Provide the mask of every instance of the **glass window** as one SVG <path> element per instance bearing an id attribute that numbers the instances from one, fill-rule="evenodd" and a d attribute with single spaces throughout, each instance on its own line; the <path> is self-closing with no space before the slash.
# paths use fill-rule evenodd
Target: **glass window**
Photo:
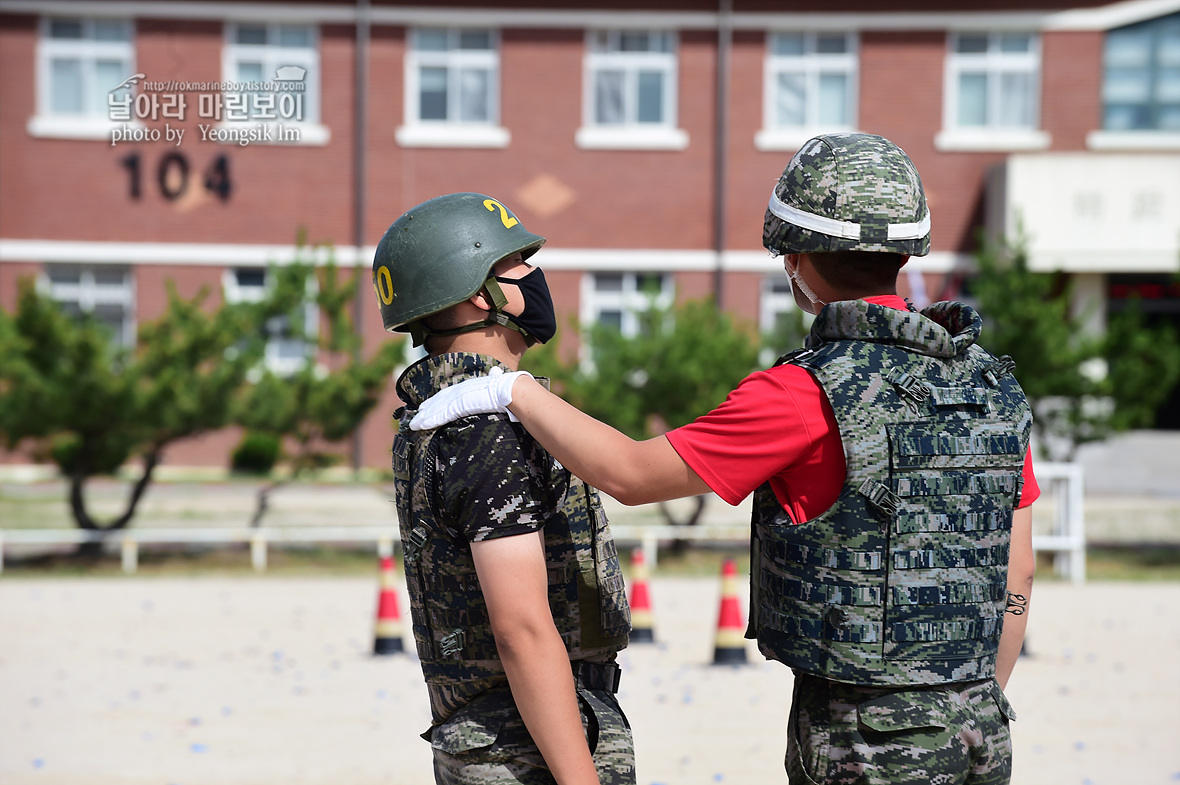
<path id="1" fill-rule="evenodd" d="M 276 317 L 268 320 L 263 327 L 266 340 L 265 361 L 267 368 L 278 374 L 290 374 L 299 371 L 314 354 L 315 348 L 314 338 L 318 319 L 318 311 L 313 302 L 308 302 L 300 315 L 303 325 L 303 335 L 296 332 L 296 320 L 289 317 Z M 269 282 L 269 274 L 265 268 L 238 268 L 227 272 L 224 278 L 224 295 L 226 303 L 259 302 L 265 298 Z"/>
<path id="2" fill-rule="evenodd" d="M 655 305 L 662 308 L 670 307 L 674 295 L 672 277 L 665 273 L 591 273 L 584 300 L 583 322 L 587 324 L 599 324 L 617 329 L 627 336 L 636 336 L 640 330 L 639 315 Z"/>
<path id="3" fill-rule="evenodd" d="M 120 87 L 134 73 L 133 24 L 125 19 L 43 18 L 38 49 L 39 72 L 38 111 L 40 115 L 78 119 L 109 119 L 108 95 Z M 122 86 L 119 96 L 131 89 Z"/>
<path id="4" fill-rule="evenodd" d="M 315 26 L 266 23 L 235 23 L 227 25 L 226 45 L 223 64 L 225 81 L 235 83 L 238 89 L 226 91 L 218 118 L 220 122 L 319 123 L 320 109 L 319 57 Z"/>
<path id="5" fill-rule="evenodd" d="M 769 34 L 768 55 L 765 66 L 765 127 L 769 129 L 851 129 L 855 124 L 857 65 L 857 38 L 855 34 L 831 33 L 782 32 Z"/>
<path id="6" fill-rule="evenodd" d="M 951 34 L 947 66 L 948 126 L 962 129 L 980 129 L 984 128 L 1034 130 L 1039 122 L 1039 80 L 1040 62 L 1039 39 L 1035 34 L 1020 32 L 972 33 Z"/>
<path id="7" fill-rule="evenodd" d="M 588 37 L 587 75 L 588 95 L 588 125 L 617 127 L 630 125 L 671 127 L 675 124 L 677 65 L 674 33 L 661 31 L 633 31 L 601 30 L 591 32 Z"/>
<path id="8" fill-rule="evenodd" d="M 1160 130 L 1165 131 L 1180 131 L 1180 13 L 1107 32 L 1105 39 L 1103 97 L 1105 130 L 1116 131 Z"/>
<path id="9" fill-rule="evenodd" d="M 493 125 L 498 123 L 498 90 L 499 56 L 497 35 L 490 29 L 420 28 L 411 31 L 407 59 L 408 122 L 474 125 Z"/>
<path id="10" fill-rule="evenodd" d="M 88 315 L 107 328 L 113 341 L 129 348 L 135 344 L 134 293 L 131 274 L 127 268 L 118 267 L 54 264 L 46 267 L 45 276 L 50 297 L 69 315 L 79 317 Z"/>

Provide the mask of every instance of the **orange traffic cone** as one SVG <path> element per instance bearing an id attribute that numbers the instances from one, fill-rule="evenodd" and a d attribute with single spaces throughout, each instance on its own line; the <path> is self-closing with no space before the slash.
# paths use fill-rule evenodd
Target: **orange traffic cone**
<path id="1" fill-rule="evenodd" d="M 374 655 L 394 654 L 403 652 L 402 628 L 396 586 L 394 560 L 389 556 L 382 556 L 380 560 L 380 588 L 375 632 Z"/>
<path id="2" fill-rule="evenodd" d="M 631 565 L 632 569 L 632 587 L 630 600 L 631 618 L 632 627 L 630 635 L 630 643 L 654 642 L 651 605 L 648 583 L 648 573 L 642 548 L 637 548 L 632 553 Z"/>
<path id="3" fill-rule="evenodd" d="M 737 594 L 737 576 L 736 565 L 733 559 L 725 559 L 722 568 L 722 592 L 715 643 L 713 665 L 728 665 L 745 664 L 747 660 L 744 632 L 744 624 Z"/>

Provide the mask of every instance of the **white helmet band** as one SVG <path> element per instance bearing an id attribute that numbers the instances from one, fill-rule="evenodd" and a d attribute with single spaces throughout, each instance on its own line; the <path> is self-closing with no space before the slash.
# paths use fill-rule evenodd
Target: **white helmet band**
<path id="1" fill-rule="evenodd" d="M 861 227 L 859 223 L 843 221 L 809 213 L 782 202 L 772 190 L 768 208 L 771 213 L 782 220 L 804 229 L 843 239 L 860 240 Z M 929 234 L 931 225 L 929 209 L 920 221 L 911 223 L 888 224 L 888 240 L 907 240 L 924 238 Z"/>

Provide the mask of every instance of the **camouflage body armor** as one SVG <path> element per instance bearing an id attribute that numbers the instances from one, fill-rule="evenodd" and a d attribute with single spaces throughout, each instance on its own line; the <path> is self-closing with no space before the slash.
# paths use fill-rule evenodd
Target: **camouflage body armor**
<path id="1" fill-rule="evenodd" d="M 830 303 L 815 320 L 806 348 L 779 359 L 810 370 L 825 391 L 835 413 L 846 457 L 847 477 L 835 505 L 810 522 L 794 526 L 766 483 L 755 493 L 754 508 L 751 630 L 766 657 L 834 681 L 881 686 L 949 683 L 993 677 L 1006 600 L 1006 580 L 1013 508 L 1018 501 L 1032 413 L 1006 359 L 998 360 L 974 344 L 982 324 L 977 314 L 964 304 L 938 303 L 917 314 L 856 300 Z"/>
<path id="2" fill-rule="evenodd" d="M 414 636 L 430 698 L 433 725 L 439 724 L 484 691 L 508 684 L 498 653 L 468 540 L 461 535 L 458 522 L 439 506 L 439 484 L 446 471 L 446 442 L 456 426 L 492 418 L 507 419 L 506 415 L 484 415 L 462 420 L 432 431 L 413 431 L 407 426 L 420 403 L 442 387 L 485 374 L 499 363 L 478 354 L 445 354 L 414 363 L 398 380 L 398 391 L 408 404 L 402 412 L 393 451 L 396 498 Z M 531 447 L 526 457 L 530 478 L 552 495 L 551 514 L 543 524 L 549 586 L 548 597 L 553 619 L 573 661 L 607 661 L 628 644 L 630 614 L 617 552 L 596 491 L 571 475 L 525 433 L 523 441 Z"/>

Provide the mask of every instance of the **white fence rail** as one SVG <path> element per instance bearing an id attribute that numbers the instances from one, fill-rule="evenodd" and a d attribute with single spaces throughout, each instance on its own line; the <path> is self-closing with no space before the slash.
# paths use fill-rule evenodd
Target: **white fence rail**
<path id="1" fill-rule="evenodd" d="M 258 571 L 266 570 L 268 550 L 271 544 L 315 543 L 372 544 L 380 556 L 391 554 L 399 536 L 396 524 L 385 526 L 355 527 L 340 526 L 235 528 L 231 527 L 128 529 L 109 533 L 69 529 L 0 529 L 0 572 L 3 568 L 4 550 L 12 545 L 47 546 L 102 542 L 116 544 L 120 548 L 122 569 L 130 574 L 137 570 L 139 546 L 157 544 L 220 544 L 249 543 L 252 566 Z M 1085 581 L 1085 547 L 1082 467 L 1074 464 L 1041 463 L 1035 468 L 1044 499 L 1052 501 L 1053 521 L 1048 534 L 1033 534 L 1034 550 L 1054 553 L 1055 572 L 1079 584 Z M 647 565 L 655 567 L 660 542 L 676 540 L 742 545 L 749 542 L 749 525 L 699 525 L 691 527 L 643 524 L 612 524 L 613 535 L 620 546 L 642 547 Z"/>

